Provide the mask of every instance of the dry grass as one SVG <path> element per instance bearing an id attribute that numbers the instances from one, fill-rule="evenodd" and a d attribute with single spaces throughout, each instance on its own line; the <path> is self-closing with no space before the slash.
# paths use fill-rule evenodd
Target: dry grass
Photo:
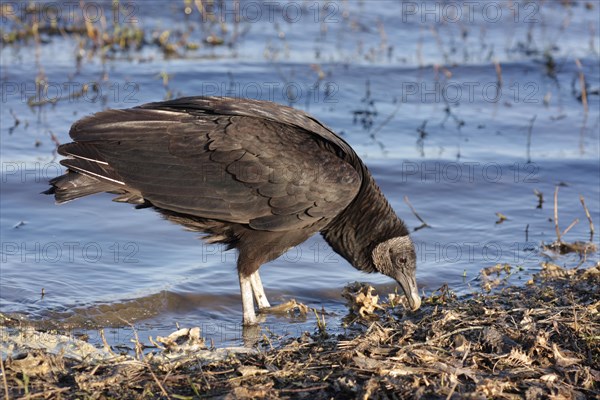
<path id="1" fill-rule="evenodd" d="M 549 263 L 526 287 L 508 287 L 495 294 L 482 294 L 466 299 L 458 299 L 445 293 L 427 298 L 420 312 L 407 314 L 398 305 L 398 297 L 390 294 L 383 304 L 368 287 L 351 286 L 346 292 L 351 311 L 347 319 L 354 333 L 332 337 L 319 332 L 294 339 L 275 349 L 215 355 L 215 351 L 203 350 L 203 343 L 195 330 L 179 331 L 170 338 L 160 338 L 163 349 L 139 359 L 119 358 L 97 362 L 77 361 L 64 355 L 32 350 L 18 359 L 9 358 L 4 361 L 6 388 L 12 398 L 173 398 L 301 398 L 319 399 L 342 398 L 527 398 L 582 399 L 600 396 L 600 296 L 600 264 L 587 270 L 565 269 Z"/>
<path id="2" fill-rule="evenodd" d="M 165 12 L 170 12 L 178 19 L 187 22 L 187 26 L 170 29 L 152 28 L 147 25 L 140 8 L 145 6 L 144 2 L 137 3 L 116 1 L 101 3 L 82 0 L 63 4 L 59 2 L 46 6 L 41 2 L 30 2 L 26 5 L 15 2 L 4 2 L 0 8 L 0 15 L 6 23 L 0 30 L 0 45 L 17 47 L 31 43 L 48 44 L 55 38 L 71 38 L 78 42 L 77 63 L 99 54 L 103 59 L 138 51 L 145 47 L 157 48 L 167 58 L 184 58 L 190 56 L 188 53 L 204 48 L 210 49 L 218 46 L 233 45 L 246 33 L 249 28 L 241 24 L 241 14 L 231 15 L 232 22 L 224 22 L 215 17 L 215 9 L 219 10 L 226 3 L 219 1 L 209 0 L 204 2 L 196 0 L 193 7 L 186 1 L 165 5 Z M 100 16 L 90 13 L 88 5 Z"/>

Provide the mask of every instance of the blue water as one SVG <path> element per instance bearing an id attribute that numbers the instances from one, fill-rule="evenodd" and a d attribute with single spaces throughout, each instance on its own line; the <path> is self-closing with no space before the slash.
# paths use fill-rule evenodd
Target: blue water
<path id="1" fill-rule="evenodd" d="M 241 1 L 239 23 L 217 9 L 215 16 L 225 15 L 225 28 L 200 19 L 196 9 L 186 18 L 183 3 L 132 2 L 120 18 L 133 15 L 150 38 L 169 30 L 172 36 L 184 31 L 201 47 L 168 58 L 151 43 L 139 50 L 102 54 L 79 49 L 79 35 L 43 37 L 43 43 L 4 44 L 0 50 L 2 97 L 0 112 L 0 154 L 2 159 L 0 311 L 44 323 L 54 321 L 77 330 L 111 326 L 109 341 L 123 342 L 128 320 L 145 336 L 169 333 L 177 326 L 201 326 L 206 336 L 221 344 L 239 341 L 241 311 L 234 253 L 198 240 L 198 235 L 165 221 L 154 212 L 111 202 L 111 195 L 97 195 L 57 207 L 49 196 L 39 195 L 48 180 L 61 172 L 52 135 L 61 143 L 67 142 L 69 126 L 81 117 L 108 108 L 125 108 L 170 97 L 217 94 L 274 101 L 306 110 L 341 134 L 366 162 L 397 213 L 413 229 L 421 225 L 402 198 L 406 195 L 420 216 L 431 226 L 412 233 L 418 252 L 418 284 L 425 295 L 445 284 L 462 295 L 479 289 L 478 271 L 501 262 L 524 268 L 509 279 L 509 283 L 522 284 L 548 260 L 571 267 L 598 262 L 598 252 L 582 260 L 575 254 L 561 256 L 541 251 L 540 244 L 554 241 L 553 192 L 559 183 L 559 221 L 562 231 L 577 217 L 580 221 L 564 236 L 567 241 L 590 241 L 589 226 L 579 199 L 582 194 L 597 226 L 600 222 L 599 5 L 588 11 L 583 2 L 567 7 L 555 2 L 511 2 L 513 9 L 500 2 L 461 3 L 461 16 L 446 2 L 282 2 L 275 9 L 261 2 Z M 340 289 L 353 280 L 371 282 L 383 294 L 395 289 L 388 277 L 358 273 L 316 236 L 260 269 L 272 304 L 292 298 L 329 313 L 330 329 L 339 329 L 339 318 L 346 313 Z M 265 324 L 281 335 L 315 329 L 314 317 L 298 320 L 269 316 Z M 35 94 L 36 77 L 49 82 L 48 90 L 34 99 L 58 102 L 30 108 L 26 100 Z M 227 45 L 214 47 L 202 43 L 209 34 L 222 35 Z M 74 96 L 85 83 L 97 83 L 98 89 L 81 97 Z M 587 110 L 581 99 L 581 73 L 587 85 Z M 545 202 L 540 210 L 534 190 L 543 192 Z M 14 22 L 2 19 L 2 30 L 14 29 Z M 498 211 L 509 219 L 497 225 Z M 498 21 L 492 12 L 502 10 Z M 261 9 L 260 17 L 249 13 Z"/>

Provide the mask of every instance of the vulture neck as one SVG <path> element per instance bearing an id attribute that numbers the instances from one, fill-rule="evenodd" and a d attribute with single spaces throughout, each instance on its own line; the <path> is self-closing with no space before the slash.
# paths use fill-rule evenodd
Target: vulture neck
<path id="1" fill-rule="evenodd" d="M 341 213 L 332 220 L 321 232 L 324 238 L 335 251 L 342 256 L 356 268 L 365 272 L 376 272 L 372 259 L 372 251 L 378 244 L 391 238 L 408 235 L 408 230 L 402 221 L 398 218 L 365 166 L 362 166 L 363 182 L 360 190 L 353 202 Z"/>

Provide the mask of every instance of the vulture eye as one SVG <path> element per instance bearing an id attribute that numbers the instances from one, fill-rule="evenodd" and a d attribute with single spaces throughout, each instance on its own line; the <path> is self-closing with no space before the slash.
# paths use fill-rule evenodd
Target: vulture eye
<path id="1" fill-rule="evenodd" d="M 390 249 L 390 257 L 393 263 L 397 265 L 402 264 L 402 265 L 407 263 L 407 259 L 405 256 L 401 255 L 397 255 L 392 251 Z"/>

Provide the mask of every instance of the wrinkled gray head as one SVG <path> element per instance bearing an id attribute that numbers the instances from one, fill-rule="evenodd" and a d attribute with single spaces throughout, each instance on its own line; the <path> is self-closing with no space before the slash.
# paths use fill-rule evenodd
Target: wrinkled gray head
<path id="1" fill-rule="evenodd" d="M 377 245 L 372 253 L 373 262 L 377 271 L 392 278 L 397 281 L 402 288 L 413 311 L 419 309 L 421 302 L 416 282 L 416 256 L 413 243 L 409 236 L 400 236 L 388 240 Z"/>

